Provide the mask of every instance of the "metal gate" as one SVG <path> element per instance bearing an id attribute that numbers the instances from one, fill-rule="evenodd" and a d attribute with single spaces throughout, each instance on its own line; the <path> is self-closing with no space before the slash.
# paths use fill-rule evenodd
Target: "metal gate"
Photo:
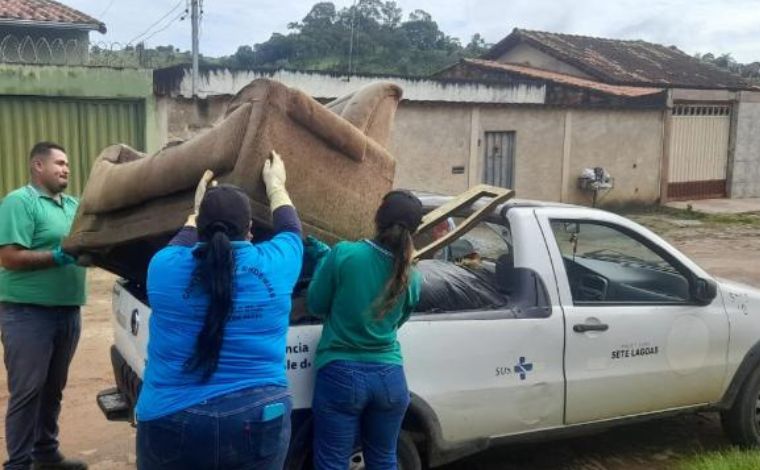
<path id="1" fill-rule="evenodd" d="M 513 130 L 503 132 L 485 132 L 485 146 L 483 182 L 490 185 L 508 188 L 513 188 L 514 180 L 514 170 L 515 142 L 516 134 Z"/>
<path id="2" fill-rule="evenodd" d="M 94 100 L 16 96 L 0 96 L 0 198 L 10 191 L 28 182 L 28 153 L 35 142 L 46 140 L 61 144 L 67 151 L 71 167 L 71 179 L 67 192 L 80 195 L 90 171 L 92 162 L 106 146 L 116 143 L 125 143 L 143 151 L 145 144 L 145 122 L 144 105 L 143 101 Z"/>
<path id="3" fill-rule="evenodd" d="M 717 198 L 726 197 L 726 184 L 731 110 L 730 105 L 716 105 L 676 104 L 673 109 L 669 153 L 670 157 L 669 164 L 667 196 L 672 200 Z"/>

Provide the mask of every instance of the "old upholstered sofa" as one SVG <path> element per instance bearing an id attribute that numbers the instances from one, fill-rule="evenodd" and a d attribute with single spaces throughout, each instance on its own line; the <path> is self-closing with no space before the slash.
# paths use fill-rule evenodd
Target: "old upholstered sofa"
<path id="1" fill-rule="evenodd" d="M 83 193 L 80 208 L 69 238 L 65 240 L 64 247 L 86 261 L 138 282 L 144 279 L 149 260 L 181 226 L 192 209 L 195 186 L 206 168 L 213 170 L 219 182 L 240 185 L 251 197 L 255 231 L 264 232 L 271 224 L 267 200 L 260 174 L 265 160 L 274 148 L 283 158 L 287 171 L 287 187 L 303 221 L 305 231 L 329 242 L 372 235 L 373 215 L 384 193 L 391 189 L 395 170 L 394 158 L 386 149 L 396 109 L 402 94 L 401 88 L 389 83 L 373 83 L 324 106 L 303 92 L 269 79 L 259 79 L 250 83 L 232 99 L 226 112 L 217 124 L 187 141 L 165 148 L 153 155 L 145 155 L 125 145 L 114 145 L 105 149 L 95 162 Z"/>

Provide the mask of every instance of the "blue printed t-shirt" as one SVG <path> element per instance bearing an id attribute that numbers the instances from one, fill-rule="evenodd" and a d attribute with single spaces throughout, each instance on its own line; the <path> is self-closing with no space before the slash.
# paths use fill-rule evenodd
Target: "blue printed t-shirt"
<path id="1" fill-rule="evenodd" d="M 292 291 L 301 270 L 303 246 L 298 233 L 282 231 L 269 241 L 254 245 L 245 241 L 233 242 L 236 271 L 233 299 L 233 312 L 226 326 L 217 370 L 206 383 L 201 381 L 202 369 L 192 372 L 185 370 L 185 364 L 195 350 L 197 337 L 203 326 L 209 299 L 202 287 L 196 283 L 191 287 L 191 280 L 196 264 L 193 254 L 194 247 L 169 246 L 156 253 L 148 267 L 147 290 L 152 311 L 148 349 L 148 361 L 136 410 L 138 421 L 148 421 L 172 414 L 209 399 L 246 388 L 269 385 L 287 386 L 285 367 L 286 337 L 289 324 Z"/>

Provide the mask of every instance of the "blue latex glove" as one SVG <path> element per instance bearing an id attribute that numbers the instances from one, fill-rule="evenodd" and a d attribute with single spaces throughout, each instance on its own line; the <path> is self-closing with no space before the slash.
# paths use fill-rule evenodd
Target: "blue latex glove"
<path id="1" fill-rule="evenodd" d="M 77 263 L 76 262 L 76 258 L 65 252 L 62 248 L 59 246 L 52 251 L 54 263 L 59 266 L 65 266 Z"/>
<path id="2" fill-rule="evenodd" d="M 326 244 L 313 236 L 309 235 L 304 242 L 304 249 L 306 258 L 316 263 L 330 251 L 330 247 Z"/>

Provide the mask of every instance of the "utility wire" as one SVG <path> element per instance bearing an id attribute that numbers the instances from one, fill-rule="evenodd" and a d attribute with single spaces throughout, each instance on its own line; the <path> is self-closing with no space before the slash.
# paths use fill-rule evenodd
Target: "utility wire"
<path id="1" fill-rule="evenodd" d="M 162 21 L 168 17 L 178 8 L 185 2 L 185 0 L 181 0 L 165 14 L 160 18 L 152 24 L 144 31 L 130 40 L 127 44 L 133 44 L 137 40 L 149 33 L 152 29 Z"/>
<path id="2" fill-rule="evenodd" d="M 101 18 L 109 11 L 111 7 L 115 2 L 115 0 L 111 0 L 105 8 L 98 16 L 98 18 Z"/>
<path id="3" fill-rule="evenodd" d="M 186 11 L 184 11 L 172 19 L 165 25 L 161 28 L 155 31 L 145 38 L 141 39 L 141 42 L 146 42 L 153 37 L 159 33 L 164 31 L 170 27 L 174 22 L 178 20 L 183 21 L 186 17 Z"/>

